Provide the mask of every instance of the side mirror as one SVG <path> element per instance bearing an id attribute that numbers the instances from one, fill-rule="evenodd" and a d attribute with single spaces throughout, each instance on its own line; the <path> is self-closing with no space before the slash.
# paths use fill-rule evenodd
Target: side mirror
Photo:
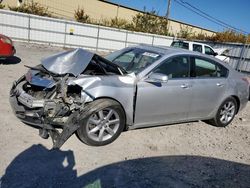
<path id="1" fill-rule="evenodd" d="M 160 73 L 153 73 L 149 75 L 148 78 L 145 79 L 146 82 L 155 83 L 166 83 L 168 80 L 168 76 Z"/>
<path id="2" fill-rule="evenodd" d="M 219 54 L 216 52 L 215 51 L 213 55 L 216 56 Z"/>
<path id="3" fill-rule="evenodd" d="M 215 56 L 219 55 L 218 54 L 217 52 L 207 52 L 204 54 Z"/>

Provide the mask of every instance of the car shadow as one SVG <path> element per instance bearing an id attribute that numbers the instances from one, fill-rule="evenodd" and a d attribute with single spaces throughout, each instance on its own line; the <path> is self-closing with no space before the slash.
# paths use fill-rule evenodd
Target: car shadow
<path id="1" fill-rule="evenodd" d="M 54 187 L 60 187 L 61 183 L 64 183 L 61 185 L 66 185 L 73 182 L 73 180 L 77 178 L 76 170 L 72 170 L 75 165 L 74 155 L 72 151 L 49 150 L 43 146 L 39 144 L 40 145 L 34 145 L 29 148 L 18 155 L 10 164 L 7 168 L 5 174 L 1 179 L 0 188 L 7 187 Z"/>
<path id="2" fill-rule="evenodd" d="M 104 188 L 109 187 L 127 188 L 131 187 L 135 188 L 146 187 L 152 188 L 157 187 L 206 187 L 248 187 L 250 184 L 250 166 L 248 165 L 214 158 L 197 156 L 164 156 L 126 160 L 100 167 L 78 177 L 77 173 L 74 169 L 75 164 L 74 155 L 71 150 L 67 151 L 54 150 L 50 151 L 41 145 L 34 145 L 29 148 L 18 155 L 7 168 L 5 174 L 1 179 L 0 188 L 11 187 L 87 187 Z"/>
<path id="3" fill-rule="evenodd" d="M 17 64 L 21 62 L 21 59 L 19 57 L 15 56 L 10 56 L 12 57 L 0 58 L 0 64 L 8 65 L 13 64 Z"/>

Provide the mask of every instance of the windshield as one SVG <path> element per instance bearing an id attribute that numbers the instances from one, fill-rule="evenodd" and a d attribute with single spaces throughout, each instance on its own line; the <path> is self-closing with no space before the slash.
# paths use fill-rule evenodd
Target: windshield
<path id="1" fill-rule="evenodd" d="M 180 41 L 176 41 L 172 42 L 171 46 L 174 47 L 185 49 L 189 49 L 188 43 Z"/>
<path id="2" fill-rule="evenodd" d="M 106 60 L 107 59 L 123 68 L 127 73 L 138 73 L 153 63 L 161 57 L 162 56 L 158 53 L 143 49 L 133 48 L 135 49 L 130 49 L 124 52 L 125 51 L 117 51 L 106 56 Z"/>

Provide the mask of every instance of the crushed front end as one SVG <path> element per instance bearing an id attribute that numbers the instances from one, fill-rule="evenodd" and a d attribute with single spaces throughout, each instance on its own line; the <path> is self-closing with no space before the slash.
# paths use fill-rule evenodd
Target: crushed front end
<path id="1" fill-rule="evenodd" d="M 10 103 L 15 114 L 21 121 L 27 124 L 39 129 L 39 133 L 42 138 L 47 138 L 51 136 L 53 143 L 53 148 L 60 148 L 64 143 L 80 126 L 79 120 L 80 121 L 91 113 L 95 108 L 95 104 L 91 103 L 94 99 L 83 89 L 84 83 L 89 86 L 96 81 L 101 81 L 95 76 L 100 75 L 123 75 L 120 67 L 95 54 L 82 49 L 75 49 L 75 50 L 63 52 L 49 57 L 42 60 L 42 64 L 35 67 L 30 67 L 28 72 L 18 80 L 14 82 L 10 92 Z"/>
<path id="2" fill-rule="evenodd" d="M 30 69 L 27 74 L 19 79 L 18 81 L 14 82 L 10 92 L 10 103 L 15 114 L 20 120 L 27 124 L 39 129 L 39 133 L 42 138 L 48 138 L 50 134 L 52 139 L 54 148 L 60 148 L 65 141 L 76 131 L 79 125 L 77 121 L 79 115 L 83 110 L 84 106 L 81 99 L 81 88 L 78 86 L 70 86 L 66 85 L 66 80 L 68 80 L 68 74 L 62 77 L 52 76 L 46 73 L 45 70 L 41 71 L 35 70 Z M 39 68 L 42 70 L 42 67 Z"/>

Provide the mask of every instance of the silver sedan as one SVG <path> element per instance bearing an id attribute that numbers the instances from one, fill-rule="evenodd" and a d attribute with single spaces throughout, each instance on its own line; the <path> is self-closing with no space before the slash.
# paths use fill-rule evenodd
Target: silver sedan
<path id="1" fill-rule="evenodd" d="M 54 148 L 59 148 L 75 132 L 81 141 L 89 145 L 100 146 L 113 142 L 123 131 L 128 130 L 169 124 L 202 120 L 215 126 L 224 127 L 231 123 L 237 113 L 245 107 L 249 99 L 249 83 L 243 74 L 237 72 L 226 64 L 215 58 L 195 52 L 172 48 L 141 45 L 134 47 L 129 47 L 110 54 L 105 58 L 91 52 L 81 49 L 68 51 L 43 59 L 40 65 L 36 67 L 30 67 L 27 73 L 13 84 L 10 94 L 10 102 L 17 117 L 23 122 L 39 129 L 40 136 L 44 138 L 52 137 Z"/>

